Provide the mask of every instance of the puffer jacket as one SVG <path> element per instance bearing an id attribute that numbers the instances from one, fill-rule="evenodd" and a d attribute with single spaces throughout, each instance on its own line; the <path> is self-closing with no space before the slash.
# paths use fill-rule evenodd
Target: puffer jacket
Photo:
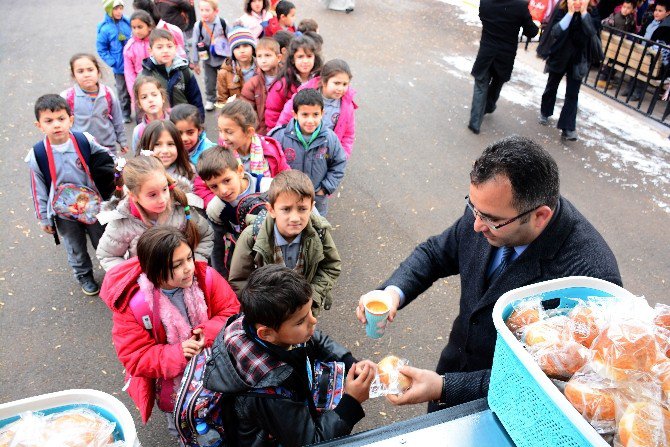
<path id="1" fill-rule="evenodd" d="M 131 37 L 132 33 L 130 22 L 128 18 L 123 16 L 118 22 L 106 14 L 104 20 L 98 24 L 97 31 L 97 40 L 96 45 L 98 54 L 103 60 L 108 65 L 112 68 L 114 74 L 124 74 L 124 63 L 123 50 L 125 45 Z M 120 35 L 126 38 L 123 40 L 119 39 Z"/>
<path id="2" fill-rule="evenodd" d="M 143 60 L 149 57 L 149 38 L 138 40 L 132 37 L 128 42 L 123 51 L 124 69 L 124 75 L 127 89 L 133 103 L 135 102 L 134 93 L 134 84 L 139 74 L 142 72 L 143 66 L 142 67 Z"/>
<path id="3" fill-rule="evenodd" d="M 317 311 L 321 309 L 330 309 L 332 302 L 332 296 L 331 292 L 341 272 L 341 259 L 331 235 L 331 226 L 326 219 L 312 213 L 306 227 L 302 232 L 300 247 L 304 262 L 303 276 L 309 281 L 313 289 L 313 309 Z M 241 234 L 237 242 L 233 256 L 228 280 L 234 290 L 238 293 L 245 287 L 249 276 L 255 269 L 274 262 L 274 251 L 275 247 L 274 230 L 275 221 L 269 214 L 265 219 L 256 237 L 253 234 L 253 225 L 248 226 Z"/>
<path id="4" fill-rule="evenodd" d="M 102 267 L 107 271 L 127 258 L 137 256 L 137 243 L 140 237 L 150 226 L 141 219 L 139 213 L 130 198 L 127 196 L 119 202 L 115 209 L 105 210 L 98 214 L 98 221 L 103 225 L 107 224 L 105 231 L 99 242 L 96 253 Z M 195 251 L 195 257 L 199 260 L 207 261 L 211 254 L 213 247 L 213 231 L 206 219 L 199 214 L 193 207 L 203 206 L 196 196 L 188 194 L 189 204 L 192 208 L 191 215 L 192 222 L 196 225 L 201 239 Z M 172 213 L 164 224 L 178 228 L 184 232 L 187 222 L 183 206 L 174 203 Z M 105 207 L 113 206 L 115 202 L 111 200 Z"/>
<path id="5" fill-rule="evenodd" d="M 348 159 L 351 154 L 355 137 L 355 110 L 359 107 L 354 101 L 355 91 L 350 86 L 347 91 L 341 99 L 341 105 L 339 118 L 333 130 L 338 137 L 346 154 Z M 276 125 L 281 126 L 289 122 L 293 115 L 293 99 L 294 95 L 291 99 L 286 102 Z M 321 79 L 319 75 L 298 88 L 298 91 L 309 88 L 317 89 L 321 89 Z"/>
<path id="6" fill-rule="evenodd" d="M 164 65 L 160 64 L 155 64 L 151 58 L 148 58 L 143 61 L 143 68 L 142 75 L 152 76 L 159 80 L 164 88 L 166 89 L 171 107 L 181 104 L 191 104 L 198 108 L 202 119 L 204 122 L 205 115 L 204 106 L 202 100 L 202 95 L 196 77 L 189 67 L 188 60 L 176 56 L 169 73 Z"/>
<path id="7" fill-rule="evenodd" d="M 265 122 L 267 129 L 271 130 L 275 127 L 286 102 L 297 92 L 297 87 L 291 85 L 287 95 L 285 89 L 286 82 L 284 78 L 279 78 L 269 87 L 265 104 Z"/>
<path id="8" fill-rule="evenodd" d="M 268 24 L 269 20 L 273 18 L 272 12 L 266 10 L 262 10 L 260 15 L 251 10 L 251 13 L 246 13 L 239 17 L 238 22 L 244 27 L 250 30 L 255 37 L 259 39 L 264 32 L 264 25 Z"/>
<path id="9" fill-rule="evenodd" d="M 204 385 L 207 389 L 235 395 L 234 407 L 237 444 L 241 447 L 251 446 L 256 447 L 271 446 L 296 447 L 336 438 L 350 433 L 354 426 L 365 414 L 359 402 L 346 393 L 335 409 L 317 415 L 308 399 L 312 399 L 306 365 L 308 361 L 313 373 L 315 361 L 344 361 L 347 371 L 356 360 L 344 347 L 317 331 L 304 346 L 286 350 L 266 342 L 262 344 L 245 322 L 242 315 L 230 319 L 215 341 L 212 348 L 213 368 L 206 369 Z M 264 389 L 281 387 L 290 397 L 276 395 L 264 396 L 243 394 L 254 388 Z"/>
<path id="10" fill-rule="evenodd" d="M 151 414 L 156 397 L 156 379 L 171 379 L 182 374 L 188 361 L 184 356 L 181 345 L 167 345 L 167 336 L 160 315 L 152 313 L 153 329 L 149 331 L 137 321 L 129 305 L 131 300 L 140 290 L 138 280 L 142 272 L 136 257 L 116 266 L 106 273 L 99 296 L 113 312 L 112 340 L 120 361 L 126 369 L 128 385 L 127 391 L 139 409 L 143 423 L 147 422 Z M 195 266 L 195 278 L 199 287 L 203 292 L 209 320 L 196 328 L 203 328 L 206 347 L 211 346 L 215 338 L 224 326 L 227 319 L 239 311 L 239 303 L 234 293 L 226 281 L 205 263 L 196 261 Z M 207 282 L 208 269 L 210 278 Z"/>
<path id="11" fill-rule="evenodd" d="M 297 121 L 293 118 L 285 127 L 275 128 L 269 135 L 277 140 L 283 149 L 286 160 L 291 168 L 299 170 L 308 175 L 312 181 L 316 192 L 321 190 L 328 195 L 332 194 L 336 190 L 344 176 L 347 161 L 345 153 L 337 137 L 334 132 L 322 125 L 316 138 L 305 148 L 297 135 L 295 127 Z"/>

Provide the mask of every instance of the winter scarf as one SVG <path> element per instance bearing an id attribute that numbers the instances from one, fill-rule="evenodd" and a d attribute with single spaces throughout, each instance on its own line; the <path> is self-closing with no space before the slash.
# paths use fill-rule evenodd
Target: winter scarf
<path id="1" fill-rule="evenodd" d="M 250 156 L 249 173 L 253 175 L 261 175 L 267 177 L 271 177 L 269 165 L 264 156 L 261 140 L 257 134 L 254 134 L 251 140 L 250 151 Z M 239 154 L 236 154 L 239 163 L 242 164 Z"/>

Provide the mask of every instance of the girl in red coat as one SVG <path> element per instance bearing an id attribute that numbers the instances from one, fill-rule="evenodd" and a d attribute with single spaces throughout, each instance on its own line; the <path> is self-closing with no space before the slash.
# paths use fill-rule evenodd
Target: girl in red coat
<path id="1" fill-rule="evenodd" d="M 176 436 L 171 413 L 174 407 L 174 400 L 187 362 L 203 348 L 211 345 L 228 318 L 239 311 L 239 303 L 235 294 L 225 280 L 204 262 L 193 260 L 193 246 L 177 228 L 155 225 L 140 237 L 137 247 L 137 255 L 107 272 L 99 295 L 113 312 L 112 340 L 120 360 L 127 372 L 127 391 L 139 409 L 144 423 L 149 419 L 155 401 L 161 410 L 167 414 L 168 430 Z"/>

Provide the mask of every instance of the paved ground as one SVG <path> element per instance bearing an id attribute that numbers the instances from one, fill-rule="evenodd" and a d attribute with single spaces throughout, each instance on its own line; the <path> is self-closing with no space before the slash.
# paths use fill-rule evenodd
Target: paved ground
<path id="1" fill-rule="evenodd" d="M 333 309 L 322 316 L 320 327 L 351 348 L 357 356 L 378 359 L 390 352 L 402 355 L 418 366 L 433 369 L 456 314 L 459 291 L 458 278 L 444 279 L 402 313 L 382 340 L 367 340 L 352 311 L 359 296 L 382 281 L 420 240 L 441 231 L 462 213 L 471 163 L 488 143 L 514 133 L 536 138 L 556 157 L 562 172 L 562 191 L 600 230 L 617 256 L 626 287 L 655 301 L 670 303 L 670 288 L 666 280 L 670 265 L 669 213 L 663 208 L 670 197 L 667 147 L 649 147 L 619 138 L 621 133 L 604 124 L 619 110 L 605 102 L 594 120 L 584 116 L 579 130 L 592 137 L 567 146 L 560 143 L 557 130 L 535 124 L 540 97 L 523 82 L 513 83 L 494 115 L 485 118 L 482 135 L 475 136 L 466 129 L 473 81 L 457 61 L 475 57 L 480 29 L 459 22 L 459 8 L 432 0 L 358 2 L 355 13 L 346 15 L 324 10 L 318 2 L 297 1 L 300 16 L 317 18 L 324 38 L 326 58 L 342 57 L 350 62 L 354 75 L 353 86 L 358 90 L 357 141 L 347 174 L 329 217 L 336 228 L 335 238 L 344 262 Z M 110 341 L 111 314 L 98 298 L 84 298 L 72 278 L 62 249 L 54 247 L 50 236 L 42 235 L 35 222 L 28 189 L 28 174 L 23 159 L 28 148 L 41 136 L 32 124 L 34 99 L 41 94 L 60 91 L 70 84 L 67 61 L 74 52 L 95 50 L 95 25 L 103 16 L 98 3 L 83 0 L 63 2 L 29 0 L 13 3 L 0 18 L 0 90 L 4 102 L 0 115 L 0 213 L 6 225 L 0 239 L 0 402 L 70 388 L 95 388 L 119 396 L 137 419 L 139 436 L 146 447 L 172 445 L 164 430 L 164 419 L 158 415 L 145 427 L 140 426 L 133 406 L 122 391 L 123 373 Z M 356 430 L 368 429 L 423 413 L 424 406 L 396 409 L 379 400 L 365 404 L 367 415 Z M 529 53 L 519 57 L 536 81 L 543 84 L 541 66 Z M 222 15 L 228 19 L 237 15 L 238 1 L 222 0 Z M 627 127 L 648 133 L 657 130 L 632 116 Z M 211 138 L 216 136 L 212 114 L 207 121 Z"/>

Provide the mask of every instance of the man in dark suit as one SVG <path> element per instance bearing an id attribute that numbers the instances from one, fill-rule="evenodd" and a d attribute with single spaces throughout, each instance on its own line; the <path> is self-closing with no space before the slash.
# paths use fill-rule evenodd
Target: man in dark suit
<path id="1" fill-rule="evenodd" d="M 479 51 L 471 72 L 475 79 L 470 121 L 468 127 L 474 134 L 479 134 L 482 120 L 485 113 L 493 113 L 503 85 L 510 79 L 517 50 L 519 29 L 523 28 L 523 34 L 532 39 L 538 32 L 538 28 L 532 20 L 526 0 L 482 0 L 480 4 L 479 15 L 483 25 Z"/>
<path id="2" fill-rule="evenodd" d="M 401 371 L 414 379 L 411 388 L 401 396 L 388 397 L 393 403 L 402 404 L 432 401 L 429 411 L 462 403 L 487 396 L 496 337 L 492 316 L 493 307 L 498 298 L 507 291 L 530 284 L 561 277 L 577 275 L 600 278 L 621 286 L 621 278 L 614 255 L 600 234 L 572 204 L 560 195 L 558 167 L 553 158 L 537 144 L 526 138 L 514 136 L 499 141 L 488 147 L 473 165 L 464 215 L 443 233 L 432 237 L 420 244 L 381 287 L 392 303 L 389 321 L 393 320 L 397 309 L 405 306 L 425 291 L 439 278 L 460 274 L 461 286 L 460 311 L 454 322 L 447 346 L 443 350 L 435 372 L 408 367 Z M 358 319 L 365 323 L 363 308 L 364 294 L 357 309 Z"/>

